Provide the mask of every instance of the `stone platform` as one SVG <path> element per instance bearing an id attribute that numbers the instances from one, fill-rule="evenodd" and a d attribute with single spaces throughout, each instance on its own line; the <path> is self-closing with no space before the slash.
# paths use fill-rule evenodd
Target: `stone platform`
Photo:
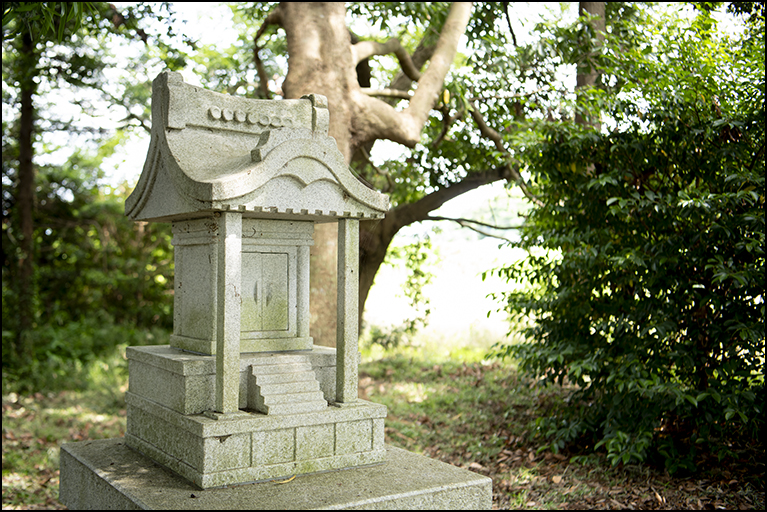
<path id="1" fill-rule="evenodd" d="M 64 444 L 61 450 L 61 480 L 59 498 L 69 509 L 172 509 L 201 510 L 227 509 L 231 510 L 298 509 L 490 509 L 492 504 L 492 482 L 490 478 L 394 447 L 386 446 L 386 461 L 377 465 L 299 476 L 287 482 L 274 481 L 203 490 L 127 446 L 122 438 Z"/>
<path id="2" fill-rule="evenodd" d="M 211 488 L 373 464 L 385 460 L 384 437 L 385 406 L 362 400 L 347 404 L 328 403 L 335 393 L 335 350 L 316 346 L 313 350 L 257 354 L 240 354 L 240 412 L 223 415 L 209 412 L 214 408 L 215 356 L 189 354 L 166 346 L 128 347 L 129 373 L 129 390 L 126 394 L 127 414 L 126 444 L 148 456 L 202 488 Z"/>

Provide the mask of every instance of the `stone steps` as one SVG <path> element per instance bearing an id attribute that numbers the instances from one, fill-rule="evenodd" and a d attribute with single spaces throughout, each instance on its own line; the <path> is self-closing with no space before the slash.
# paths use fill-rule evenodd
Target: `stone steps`
<path id="1" fill-rule="evenodd" d="M 298 362 L 292 361 L 286 362 L 274 362 L 269 364 L 251 365 L 251 369 L 255 374 L 259 376 L 275 374 L 296 373 L 312 372 L 312 367 L 310 361 Z"/>
<path id="2" fill-rule="evenodd" d="M 251 365 L 248 383 L 248 407 L 269 415 L 297 414 L 322 410 L 326 408 L 327 404 L 310 362 L 303 356 L 294 356 L 281 361 L 277 359 L 269 364 Z"/>
<path id="3" fill-rule="evenodd" d="M 304 380 L 279 383 L 265 383 L 259 382 L 260 379 L 256 378 L 256 384 L 258 387 L 262 396 L 266 397 L 296 394 L 302 394 L 319 391 L 320 389 L 319 383 L 316 379 L 312 380 Z"/>
<path id="4" fill-rule="evenodd" d="M 291 383 L 308 380 L 311 381 L 316 381 L 316 379 L 313 371 L 309 372 L 291 373 L 282 373 L 264 374 L 256 376 L 256 381 L 259 386 L 275 384 Z"/>

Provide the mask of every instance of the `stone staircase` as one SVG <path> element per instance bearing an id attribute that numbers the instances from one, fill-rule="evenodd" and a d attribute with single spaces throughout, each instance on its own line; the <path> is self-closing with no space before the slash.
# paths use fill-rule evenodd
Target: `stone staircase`
<path id="1" fill-rule="evenodd" d="M 282 357 L 277 356 L 267 364 L 251 365 L 248 377 L 248 407 L 264 414 L 274 415 L 297 414 L 324 410 L 328 405 L 321 390 L 308 357 L 297 355 L 291 355 Z"/>

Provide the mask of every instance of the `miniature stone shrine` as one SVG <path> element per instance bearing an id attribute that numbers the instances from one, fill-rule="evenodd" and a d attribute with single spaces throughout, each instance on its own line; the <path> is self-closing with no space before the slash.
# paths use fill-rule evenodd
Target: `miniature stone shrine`
<path id="1" fill-rule="evenodd" d="M 171 222 L 175 252 L 174 330 L 169 346 L 131 347 L 127 352 L 130 365 L 127 444 L 205 488 L 375 463 L 384 461 L 383 430 L 385 407 L 357 399 L 358 363 L 357 275 L 359 219 L 380 219 L 388 209 L 388 199 L 364 185 L 351 174 L 333 139 L 327 135 L 329 117 L 325 98 L 318 95 L 287 101 L 250 100 L 223 95 L 184 83 L 179 73 L 162 73 L 153 84 L 153 127 L 149 153 L 138 185 L 126 202 L 126 215 L 137 220 Z M 313 346 L 309 331 L 309 251 L 315 222 L 339 222 L 339 311 L 337 351 Z"/>
<path id="2" fill-rule="evenodd" d="M 69 507 L 198 508 L 240 495 L 227 508 L 268 508 L 283 502 L 292 507 L 391 505 L 398 508 L 428 506 L 490 508 L 491 480 L 384 444 L 385 406 L 358 399 L 358 305 L 359 219 L 382 219 L 389 206 L 387 197 L 363 185 L 350 171 L 328 131 L 329 114 L 324 96 L 310 95 L 298 100 L 250 100 L 215 93 L 183 82 L 180 73 L 163 72 L 153 82 L 151 143 L 140 180 L 126 203 L 126 213 L 131 219 L 171 223 L 175 255 L 174 326 L 169 345 L 128 347 L 129 377 L 126 444 L 138 453 L 125 449 L 121 440 L 104 440 L 62 446 L 60 499 Z M 309 331 L 309 254 L 315 223 L 338 222 L 338 312 L 336 349 L 314 346 Z M 334 482 L 327 502 L 319 503 L 305 482 L 306 496 L 300 498 L 249 483 L 349 468 L 363 472 L 345 477 L 366 482 L 369 504 L 360 498 L 361 489 L 342 489 Z M 210 493 L 204 500 L 189 500 L 188 486 L 177 475 Z M 337 477 L 326 474 L 312 475 L 323 488 Z M 393 461 L 386 471 L 372 468 L 388 459 Z M 176 474 L 168 476 L 151 459 Z"/>

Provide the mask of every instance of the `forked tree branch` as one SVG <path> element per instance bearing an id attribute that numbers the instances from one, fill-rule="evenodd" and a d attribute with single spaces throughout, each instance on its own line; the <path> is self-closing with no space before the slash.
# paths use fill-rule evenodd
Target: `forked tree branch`
<path id="1" fill-rule="evenodd" d="M 357 145 L 376 139 L 382 138 L 391 140 L 412 148 L 419 142 L 422 130 L 444 84 L 444 80 L 456 54 L 458 42 L 468 23 L 471 13 L 471 3 L 458 3 L 452 4 L 427 68 L 418 80 L 418 87 L 404 111 L 398 112 L 389 104 L 358 91 L 356 95 L 352 92 L 357 113 L 356 118 L 364 119 L 355 129 L 357 136 Z"/>
<path id="2" fill-rule="evenodd" d="M 257 73 L 259 77 L 259 91 L 262 97 L 267 99 L 271 99 L 271 94 L 268 88 L 268 77 L 262 61 L 260 60 L 259 52 L 261 48 L 258 44 L 258 41 L 268 27 L 273 25 L 282 26 L 282 11 L 279 5 L 269 13 L 254 37 L 253 44 L 253 52 Z"/>
<path id="3" fill-rule="evenodd" d="M 402 71 L 411 79 L 416 81 L 420 79 L 421 75 L 420 71 L 416 68 L 409 54 L 397 38 L 391 38 L 384 43 L 372 41 L 361 41 L 351 46 L 352 54 L 352 60 L 355 65 L 368 58 L 375 55 L 383 55 L 394 54 L 397 58 L 400 64 Z"/>

